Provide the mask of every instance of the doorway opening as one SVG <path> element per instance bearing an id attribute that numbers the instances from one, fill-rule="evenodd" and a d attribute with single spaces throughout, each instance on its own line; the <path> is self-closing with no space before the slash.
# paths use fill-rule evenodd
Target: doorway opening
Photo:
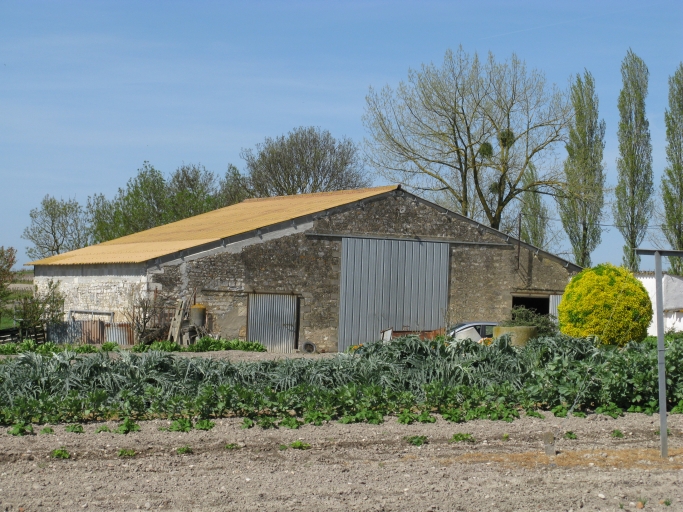
<path id="1" fill-rule="evenodd" d="M 550 311 L 550 301 L 549 297 L 529 297 L 513 296 L 512 301 L 512 307 L 524 307 L 529 310 L 534 310 L 537 314 L 548 315 Z"/>

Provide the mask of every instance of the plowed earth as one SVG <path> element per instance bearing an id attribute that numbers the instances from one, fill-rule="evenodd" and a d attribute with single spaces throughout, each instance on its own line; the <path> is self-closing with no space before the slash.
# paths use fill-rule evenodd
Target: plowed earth
<path id="1" fill-rule="evenodd" d="M 482 421 L 454 424 L 440 418 L 433 424 L 401 425 L 391 416 L 381 425 L 328 423 L 320 427 L 307 425 L 297 429 L 240 429 L 241 419 L 217 420 L 214 430 L 173 433 L 158 430 L 169 423 L 163 420 L 140 422 L 141 431 L 129 434 L 94 433 L 99 424 L 86 424 L 84 434 L 65 433 L 64 425 L 54 426 L 55 435 L 9 436 L 4 428 L 0 434 L 0 510 L 20 511 L 47 510 L 271 510 L 500 511 L 635 510 L 640 501 L 646 510 L 683 510 L 683 415 L 670 416 L 669 459 L 658 458 L 657 416 L 630 414 L 616 420 L 601 416 L 559 419 L 547 413 L 545 420 L 525 417 L 512 423 Z M 541 440 L 543 431 L 554 431 L 558 456 L 546 457 Z M 475 443 L 448 443 L 455 432 L 473 434 Z M 406 443 L 405 436 L 426 435 L 429 443 L 417 448 Z M 50 458 L 51 451 L 62 446 L 72 455 L 68 461 Z M 280 449 L 298 439 L 311 445 L 309 450 Z M 136 450 L 134 458 L 119 458 L 119 449 Z M 190 445 L 193 454 L 178 455 L 177 448 Z M 562 437 L 567 430 L 575 432 L 577 440 L 567 440 Z M 611 437 L 614 428 L 624 432 L 623 440 Z M 237 449 L 225 449 L 227 443 L 238 445 Z"/>

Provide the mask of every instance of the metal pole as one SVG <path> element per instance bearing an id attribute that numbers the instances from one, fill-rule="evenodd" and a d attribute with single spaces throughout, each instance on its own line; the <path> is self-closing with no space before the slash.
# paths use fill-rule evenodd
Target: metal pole
<path id="1" fill-rule="evenodd" d="M 667 435 L 667 413 L 666 390 L 665 363 L 664 319 L 663 310 L 663 296 L 661 258 L 661 253 L 657 250 L 654 255 L 655 259 L 656 295 L 656 309 L 658 348 L 658 362 L 659 396 L 660 426 L 661 454 L 661 458 L 668 458 Z"/>

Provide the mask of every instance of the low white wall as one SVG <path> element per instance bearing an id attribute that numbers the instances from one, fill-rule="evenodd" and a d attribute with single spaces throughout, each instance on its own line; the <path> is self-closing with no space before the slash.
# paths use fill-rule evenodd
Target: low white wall
<path id="1" fill-rule="evenodd" d="M 64 309 L 66 314 L 71 310 L 89 310 L 103 312 L 115 312 L 115 321 L 126 321 L 124 311 L 131 306 L 131 296 L 147 289 L 147 275 L 124 276 L 120 275 L 112 276 L 34 276 L 34 282 L 39 292 L 44 292 L 47 288 L 49 281 L 59 282 L 59 290 L 65 297 Z"/>
<path id="2" fill-rule="evenodd" d="M 663 280 L 664 324 L 664 332 L 671 331 L 683 332 L 683 308 L 681 302 L 681 291 L 683 288 L 683 279 L 678 276 L 672 276 L 664 275 Z M 653 311 L 653 318 L 651 323 L 648 328 L 648 335 L 657 336 L 656 299 L 656 284 L 654 275 L 636 275 L 637 279 L 641 282 L 647 291 L 652 303 Z"/>

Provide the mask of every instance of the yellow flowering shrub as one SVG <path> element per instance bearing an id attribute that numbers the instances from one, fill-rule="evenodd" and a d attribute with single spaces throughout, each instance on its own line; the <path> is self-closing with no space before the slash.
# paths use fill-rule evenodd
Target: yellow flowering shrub
<path id="1" fill-rule="evenodd" d="M 601 343 L 621 346 L 630 341 L 641 341 L 647 336 L 647 329 L 652 319 L 653 311 L 649 296 L 643 285 L 627 269 L 609 264 L 602 264 L 592 268 L 584 270 L 573 278 L 566 288 L 558 308 L 560 331 L 565 334 L 577 337 L 596 336 Z"/>

